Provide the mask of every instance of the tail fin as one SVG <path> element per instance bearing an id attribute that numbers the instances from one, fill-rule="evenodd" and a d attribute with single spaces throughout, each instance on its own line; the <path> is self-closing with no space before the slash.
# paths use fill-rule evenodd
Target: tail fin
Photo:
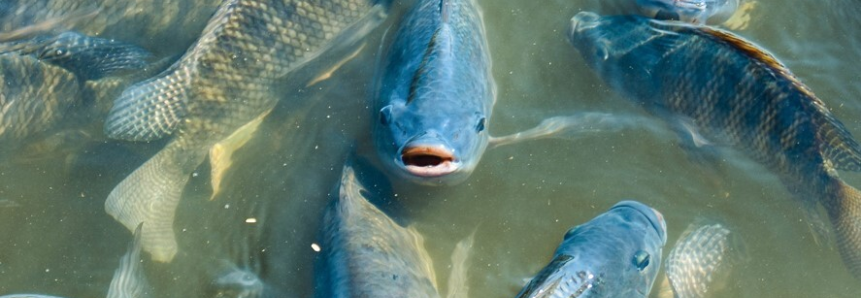
<path id="1" fill-rule="evenodd" d="M 177 245 L 174 234 L 173 227 L 175 212 L 185 186 L 191 173 L 202 160 L 200 156 L 188 156 L 180 147 L 180 143 L 175 140 L 168 145 L 117 185 L 108 196 L 105 206 L 107 212 L 132 232 L 141 222 L 146 222 L 147 227 L 142 231 L 141 242 L 144 250 L 150 253 L 154 261 L 163 262 L 171 262 L 177 251 Z"/>
<path id="2" fill-rule="evenodd" d="M 840 180 L 835 178 L 835 182 L 831 185 L 836 185 L 836 188 L 829 192 L 829 199 L 823 203 L 835 231 L 837 246 L 846 267 L 853 275 L 857 279 L 861 279 L 861 192 Z"/>
<path id="3" fill-rule="evenodd" d="M 474 241 L 475 231 L 467 237 L 459 242 L 456 246 L 451 257 L 452 267 L 448 282 L 448 292 L 446 296 L 448 298 L 464 298 L 468 297 L 468 293 L 469 287 L 467 282 L 468 266 L 468 259 L 471 252 Z"/>

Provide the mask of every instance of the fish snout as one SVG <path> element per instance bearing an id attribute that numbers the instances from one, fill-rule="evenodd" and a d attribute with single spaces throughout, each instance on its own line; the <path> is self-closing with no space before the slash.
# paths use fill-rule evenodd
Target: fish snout
<path id="1" fill-rule="evenodd" d="M 411 175 L 422 177 L 439 177 L 454 173 L 461 167 L 453 149 L 437 136 L 432 134 L 425 134 L 407 142 L 400 151 L 399 157 L 404 169 Z"/>

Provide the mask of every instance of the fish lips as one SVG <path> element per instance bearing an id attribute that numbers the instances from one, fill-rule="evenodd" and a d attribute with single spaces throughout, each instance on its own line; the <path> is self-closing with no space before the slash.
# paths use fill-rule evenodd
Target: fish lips
<path id="1" fill-rule="evenodd" d="M 458 173 L 462 168 L 462 164 L 460 160 L 456 155 L 456 151 L 443 140 L 437 136 L 433 135 L 424 135 L 412 139 L 407 142 L 400 148 L 396 157 L 396 163 L 407 176 L 418 178 L 423 180 L 446 177 Z"/>

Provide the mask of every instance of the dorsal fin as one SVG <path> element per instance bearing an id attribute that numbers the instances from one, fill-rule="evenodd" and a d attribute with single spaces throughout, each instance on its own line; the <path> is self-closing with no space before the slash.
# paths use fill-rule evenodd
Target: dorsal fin
<path id="1" fill-rule="evenodd" d="M 776 76 L 784 78 L 797 90 L 801 93 L 803 99 L 801 103 L 806 104 L 818 112 L 812 114 L 813 121 L 818 128 L 817 135 L 820 142 L 820 150 L 824 157 L 829 160 L 836 169 L 852 171 L 861 171 L 861 147 L 840 121 L 836 119 L 823 102 L 786 67 L 771 54 L 748 41 L 726 31 L 707 27 L 690 27 L 701 36 L 712 39 L 737 49 L 741 52 L 772 72 Z"/>

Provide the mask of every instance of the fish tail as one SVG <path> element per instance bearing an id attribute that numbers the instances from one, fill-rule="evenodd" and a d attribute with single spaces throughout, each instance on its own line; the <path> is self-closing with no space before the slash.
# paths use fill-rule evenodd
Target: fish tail
<path id="1" fill-rule="evenodd" d="M 835 179 L 834 186 L 827 201 L 823 204 L 828 214 L 836 235 L 837 246 L 843 261 L 848 270 L 858 279 L 861 279 L 861 192 L 857 189 L 847 184 L 839 179 Z"/>
<path id="2" fill-rule="evenodd" d="M 452 268 L 448 282 L 448 289 L 447 298 L 464 298 L 469 296 L 468 291 L 469 287 L 467 281 L 468 267 L 467 263 L 474 243 L 475 230 L 469 236 L 458 242 L 451 256 Z"/>
<path id="3" fill-rule="evenodd" d="M 191 173 L 202 158 L 190 158 L 180 150 L 178 143 L 174 141 L 129 175 L 112 190 L 105 203 L 105 209 L 109 214 L 131 231 L 135 230 L 140 223 L 145 222 L 147 228 L 142 230 L 141 241 L 143 249 L 151 254 L 153 260 L 160 262 L 171 262 L 177 251 L 177 243 L 174 235 L 173 226 L 175 212 L 186 184 Z M 193 166 L 185 166 L 193 163 Z"/>

